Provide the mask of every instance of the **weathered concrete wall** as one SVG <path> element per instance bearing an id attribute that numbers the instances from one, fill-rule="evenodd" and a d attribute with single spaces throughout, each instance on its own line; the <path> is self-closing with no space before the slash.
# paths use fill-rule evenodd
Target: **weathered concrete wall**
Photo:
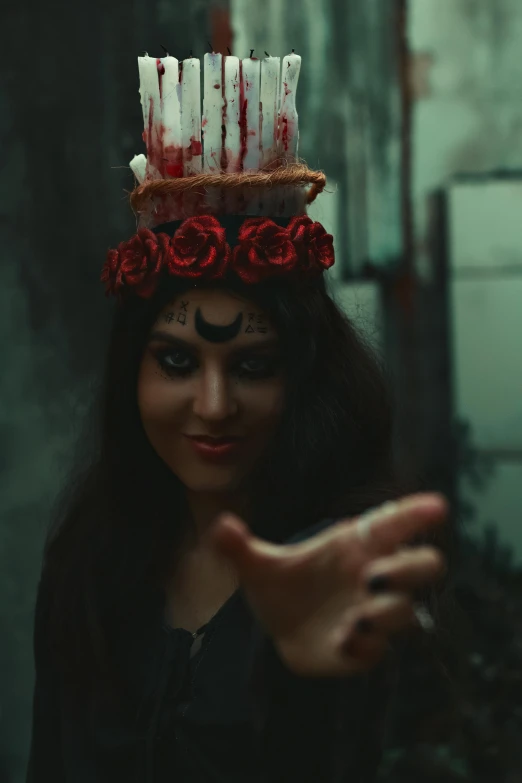
<path id="1" fill-rule="evenodd" d="M 430 192 L 445 184 L 457 174 L 522 169 L 522 103 L 520 89 L 522 82 L 522 59 L 520 52 L 522 37 L 522 4 L 516 0 L 410 0 L 408 22 L 410 47 L 412 54 L 412 79 L 416 97 L 414 106 L 412 139 L 413 167 L 412 187 L 415 219 L 416 251 L 420 272 L 427 272 L 425 248 L 429 220 L 427 198 Z"/>
<path id="2" fill-rule="evenodd" d="M 436 189 L 449 186 L 457 175 L 466 174 L 468 183 L 452 184 L 449 190 L 449 259 L 455 414 L 470 423 L 478 456 L 489 456 L 494 471 L 482 494 L 465 479 L 461 486 L 462 495 L 477 507 L 476 532 L 488 523 L 496 523 L 503 543 L 512 546 L 517 560 L 522 564 L 522 527 L 519 522 L 522 499 L 522 397 L 520 393 L 522 373 L 520 342 L 522 331 L 522 61 L 522 4 L 516 0 L 410 0 L 409 37 L 412 55 L 411 72 L 415 98 L 413 118 L 413 196 L 416 257 L 419 273 L 428 280 L 431 274 L 429 196 Z"/>

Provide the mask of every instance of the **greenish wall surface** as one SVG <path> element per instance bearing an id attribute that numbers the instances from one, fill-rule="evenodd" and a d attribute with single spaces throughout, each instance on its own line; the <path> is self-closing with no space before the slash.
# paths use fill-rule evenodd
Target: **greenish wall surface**
<path id="1" fill-rule="evenodd" d="M 487 172 L 522 170 L 522 104 L 520 93 L 522 78 L 522 59 L 520 55 L 522 36 L 522 4 L 515 0 L 410 0 L 408 22 L 409 45 L 411 53 L 411 77 L 415 95 L 412 132 L 412 189 L 415 223 L 416 255 L 420 272 L 429 274 L 429 265 L 426 261 L 429 212 L 427 197 L 433 190 L 448 183 L 455 175 Z"/>
<path id="2" fill-rule="evenodd" d="M 478 459 L 487 460 L 491 470 L 485 483 L 479 490 L 467 476 L 461 476 L 460 495 L 476 509 L 470 532 L 479 536 L 488 524 L 496 529 L 501 545 L 511 548 L 515 561 L 522 565 L 522 526 L 519 521 L 522 504 L 522 357 L 520 346 L 522 331 L 522 106 L 521 94 L 522 74 L 522 4 L 517 0 L 410 0 L 408 25 L 412 83 L 414 87 L 412 192 L 417 269 L 428 282 L 432 273 L 429 195 L 439 187 L 448 191 L 448 260 L 455 416 L 469 423 Z"/>
<path id="3" fill-rule="evenodd" d="M 127 164 L 135 153 L 143 152 L 137 57 L 145 50 L 162 56 L 161 42 L 185 58 L 191 48 L 202 55 L 210 34 L 209 3 L 196 0 L 183 5 L 162 0 L 114 0 L 83 5 L 58 0 L 49 6 L 33 0 L 6 8 L 2 15 L 3 54 L 0 78 L 0 144 L 2 160 L 0 195 L 1 256 L 0 319 L 2 338 L 2 369 L 0 387 L 0 783 L 20 783 L 24 780 L 29 739 L 33 680 L 32 634 L 35 593 L 40 570 L 42 546 L 59 490 L 65 485 L 82 422 L 100 372 L 111 311 L 98 278 L 107 249 L 134 232 L 135 222 L 124 191 L 133 189 L 133 178 Z"/>

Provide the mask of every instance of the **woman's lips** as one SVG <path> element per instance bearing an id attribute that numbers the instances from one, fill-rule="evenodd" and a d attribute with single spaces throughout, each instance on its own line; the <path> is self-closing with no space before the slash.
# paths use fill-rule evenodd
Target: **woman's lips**
<path id="1" fill-rule="evenodd" d="M 213 460 L 220 460 L 233 455 L 237 452 L 243 439 L 236 437 L 213 438 L 205 436 L 193 436 L 185 435 L 198 455 L 206 459 Z"/>

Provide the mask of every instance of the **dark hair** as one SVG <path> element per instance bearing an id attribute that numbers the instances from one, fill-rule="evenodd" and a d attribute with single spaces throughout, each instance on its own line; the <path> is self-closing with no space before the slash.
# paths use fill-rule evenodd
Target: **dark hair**
<path id="1" fill-rule="evenodd" d="M 188 286 L 170 280 L 149 300 L 134 298 L 118 304 L 110 339 L 93 458 L 69 486 L 59 515 L 46 543 L 43 572 L 51 600 L 49 639 L 55 664 L 61 675 L 80 692 L 114 680 L 113 660 L 115 644 L 122 628 L 146 602 L 150 591 L 160 588 L 183 532 L 181 524 L 183 498 L 180 482 L 154 452 L 143 431 L 138 409 L 136 389 L 139 366 L 149 329 L 161 308 Z M 385 378 L 373 353 L 327 293 L 323 279 L 298 285 L 282 282 L 248 286 L 228 280 L 226 287 L 268 309 L 279 334 L 287 376 L 285 408 L 276 444 L 257 480 L 256 518 L 252 523 L 259 534 L 279 542 L 323 518 L 352 515 L 399 494 L 392 467 L 392 416 Z"/>

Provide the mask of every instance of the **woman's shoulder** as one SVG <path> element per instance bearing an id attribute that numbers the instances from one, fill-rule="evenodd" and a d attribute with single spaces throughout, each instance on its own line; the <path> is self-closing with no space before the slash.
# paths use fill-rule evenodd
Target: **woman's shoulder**
<path id="1" fill-rule="evenodd" d="M 37 584 L 34 606 L 33 642 L 35 658 L 39 661 L 46 656 L 47 646 L 47 642 L 49 635 L 49 625 L 52 601 L 52 593 L 51 580 L 47 569 L 43 566 L 41 571 L 39 580 Z"/>

